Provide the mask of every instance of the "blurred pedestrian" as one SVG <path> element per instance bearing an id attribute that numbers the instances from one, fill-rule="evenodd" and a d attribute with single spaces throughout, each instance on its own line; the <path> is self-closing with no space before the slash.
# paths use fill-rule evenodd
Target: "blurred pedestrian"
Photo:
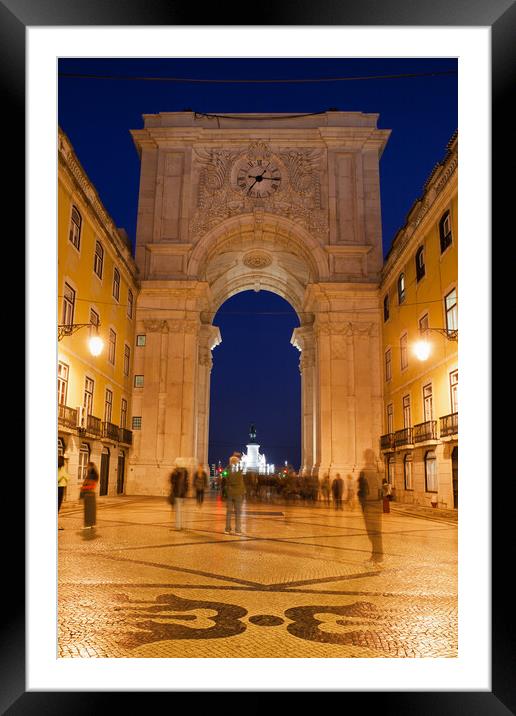
<path id="1" fill-rule="evenodd" d="M 355 481 L 352 475 L 349 473 L 346 477 L 346 502 L 348 509 L 354 510 L 355 505 L 355 492 L 356 490 Z"/>
<path id="2" fill-rule="evenodd" d="M 194 487 L 196 491 L 196 499 L 198 506 L 202 506 L 204 499 L 204 493 L 208 483 L 208 479 L 206 471 L 205 471 L 203 466 L 200 462 L 194 475 L 193 482 Z"/>
<path id="3" fill-rule="evenodd" d="M 245 494 L 245 486 L 242 472 L 239 468 L 239 461 L 235 455 L 230 458 L 226 485 L 227 497 L 226 525 L 225 532 L 231 534 L 231 518 L 233 510 L 235 514 L 235 534 L 241 534 L 241 517 L 242 505 Z"/>
<path id="4" fill-rule="evenodd" d="M 309 478 L 310 492 L 310 498 L 314 505 L 317 504 L 319 496 L 319 481 L 317 476 L 315 474 Z"/>
<path id="5" fill-rule="evenodd" d="M 342 478 L 338 472 L 332 484 L 332 491 L 336 510 L 342 510 L 342 500 L 344 484 Z"/>
<path id="6" fill-rule="evenodd" d="M 80 497 L 83 501 L 84 510 L 83 514 L 84 518 L 84 529 L 93 531 L 96 526 L 96 490 L 99 480 L 99 473 L 94 463 L 89 461 L 86 468 L 86 474 L 81 487 L 80 493 Z"/>
<path id="7" fill-rule="evenodd" d="M 186 468 L 182 466 L 176 465 L 170 476 L 171 488 L 171 495 L 173 498 L 173 504 L 175 512 L 175 526 L 176 530 L 182 530 L 183 526 L 183 502 L 188 490 L 188 472 Z"/>
<path id="8" fill-rule="evenodd" d="M 57 476 L 58 492 L 58 514 L 59 514 L 65 491 L 67 485 L 69 480 L 69 476 L 66 470 L 64 457 L 60 454 L 58 457 L 58 472 Z M 60 527 L 58 528 L 61 530 L 64 528 Z"/>
<path id="9" fill-rule="evenodd" d="M 326 472 L 321 483 L 321 490 L 325 504 L 329 507 L 330 505 L 330 495 L 331 487 L 330 483 L 329 474 Z"/>
<path id="10" fill-rule="evenodd" d="M 390 502 L 392 498 L 392 489 L 391 485 L 385 477 L 382 484 L 383 513 L 390 513 Z"/>
<path id="11" fill-rule="evenodd" d="M 378 470 L 375 464 L 373 450 L 366 450 L 364 454 L 365 460 L 365 465 L 359 474 L 357 494 L 362 510 L 367 533 L 372 549 L 369 561 L 375 565 L 383 562 L 382 517 L 381 502 L 379 497 L 378 482 Z"/>

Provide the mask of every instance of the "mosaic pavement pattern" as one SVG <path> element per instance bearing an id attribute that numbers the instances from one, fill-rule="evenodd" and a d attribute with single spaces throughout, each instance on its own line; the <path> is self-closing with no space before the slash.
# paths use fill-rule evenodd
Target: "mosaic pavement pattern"
<path id="1" fill-rule="evenodd" d="M 82 505 L 64 504 L 59 517 L 58 602 L 58 656 L 65 658 L 137 657 L 330 658 L 457 657 L 457 523 L 445 517 L 414 516 L 393 507 L 376 526 L 382 534 L 383 562 L 371 562 L 371 544 L 360 507 L 338 511 L 324 506 L 248 503 L 244 506 L 243 535 L 224 534 L 226 503 L 216 496 L 208 496 L 201 508 L 191 499 L 185 499 L 184 530 L 174 530 L 174 513 L 165 498 L 141 497 L 99 498 L 96 531 L 89 536 L 82 529 Z"/>

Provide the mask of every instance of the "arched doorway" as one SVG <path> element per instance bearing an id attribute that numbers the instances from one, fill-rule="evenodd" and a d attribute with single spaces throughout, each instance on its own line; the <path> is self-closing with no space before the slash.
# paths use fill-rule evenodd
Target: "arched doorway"
<path id="1" fill-rule="evenodd" d="M 109 470 L 110 462 L 110 451 L 108 447 L 104 447 L 102 451 L 101 458 L 100 475 L 99 496 L 108 495 Z"/>
<path id="2" fill-rule="evenodd" d="M 117 473 L 117 494 L 124 494 L 125 484 L 125 452 L 121 449 L 118 456 Z"/>
<path id="3" fill-rule="evenodd" d="M 232 296 L 221 306 L 214 319 L 214 323 L 220 330 L 222 342 L 214 353 L 210 387 L 209 436 L 208 463 L 212 466 L 220 461 L 224 466 L 234 450 L 246 452 L 250 425 L 256 425 L 261 454 L 265 455 L 267 465 L 281 466 L 286 461 L 298 470 L 301 463 L 301 417 L 300 412 L 301 392 L 298 350 L 290 342 L 292 331 L 299 326 L 299 318 L 287 301 L 268 291 L 245 291 Z"/>
<path id="4" fill-rule="evenodd" d="M 455 446 L 452 451 L 451 455 L 452 465 L 452 484 L 453 488 L 454 508 L 458 510 L 458 494 L 459 490 L 458 485 L 458 446 Z"/>

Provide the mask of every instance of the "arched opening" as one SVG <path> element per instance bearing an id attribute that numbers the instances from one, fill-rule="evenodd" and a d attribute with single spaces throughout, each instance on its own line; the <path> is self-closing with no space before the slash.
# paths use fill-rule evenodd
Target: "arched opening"
<path id="1" fill-rule="evenodd" d="M 103 496 L 108 494 L 109 470 L 110 460 L 110 451 L 108 447 L 104 447 L 102 451 L 101 458 L 100 480 L 99 491 L 99 495 Z"/>
<path id="2" fill-rule="evenodd" d="M 452 467 L 452 481 L 454 504 L 454 508 L 458 509 L 459 490 L 458 485 L 458 446 L 455 446 L 452 451 L 451 455 Z"/>
<path id="3" fill-rule="evenodd" d="M 117 494 L 124 494 L 125 484 L 125 450 L 120 450 L 118 455 L 117 474 Z"/>
<path id="4" fill-rule="evenodd" d="M 251 424 L 256 427 L 256 441 L 260 446 L 260 454 L 265 455 L 266 463 L 280 468 L 286 462 L 299 471 L 301 460 L 301 378 L 299 370 L 299 352 L 291 343 L 292 332 L 301 325 L 298 315 L 286 300 L 273 292 L 244 290 L 228 298 L 219 308 L 212 322 L 220 330 L 222 342 L 213 353 L 213 364 L 211 376 L 208 460 L 210 466 L 226 465 L 233 451 L 246 452 L 246 444 L 250 442 L 249 432 Z"/>

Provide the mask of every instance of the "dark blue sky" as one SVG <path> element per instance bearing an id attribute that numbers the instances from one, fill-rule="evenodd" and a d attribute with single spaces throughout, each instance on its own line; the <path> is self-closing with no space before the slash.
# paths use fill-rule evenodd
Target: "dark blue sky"
<path id="1" fill-rule="evenodd" d="M 383 245 L 386 254 L 398 229 L 402 226 L 413 202 L 421 195 L 424 183 L 434 166 L 444 157 L 447 143 L 457 128 L 457 74 L 390 79 L 289 84 L 213 84 L 62 77 L 63 73 L 202 79 L 296 79 L 370 76 L 457 71 L 457 59 L 333 59 L 214 59 L 95 59 L 60 59 L 59 64 L 58 120 L 61 127 L 69 137 L 80 160 L 116 225 L 125 229 L 134 245 L 135 239 L 140 162 L 128 130 L 143 127 L 142 114 L 186 110 L 211 113 L 248 112 L 285 112 L 304 113 L 334 110 L 379 113 L 378 127 L 393 130 L 380 163 Z M 297 318 L 285 302 L 272 294 L 247 292 L 234 297 L 223 306 L 215 323 L 221 327 L 224 341 L 214 352 L 210 462 L 217 459 L 218 448 L 226 458 L 233 448 L 245 444 L 249 420 L 256 423 L 266 457 L 277 462 L 288 459 L 298 466 L 300 450 L 300 390 L 297 351 L 288 342 Z M 232 345 L 240 344 L 238 335 L 254 336 L 257 346 L 268 346 L 262 353 L 255 348 L 244 361 L 244 353 L 231 350 Z M 252 362 L 254 378 L 258 381 L 251 418 L 248 406 L 250 393 L 246 360 Z M 289 320 L 286 316 L 251 316 L 256 311 L 291 311 Z M 247 315 L 221 316 L 230 309 Z M 283 457 L 288 445 L 291 452 Z"/>

